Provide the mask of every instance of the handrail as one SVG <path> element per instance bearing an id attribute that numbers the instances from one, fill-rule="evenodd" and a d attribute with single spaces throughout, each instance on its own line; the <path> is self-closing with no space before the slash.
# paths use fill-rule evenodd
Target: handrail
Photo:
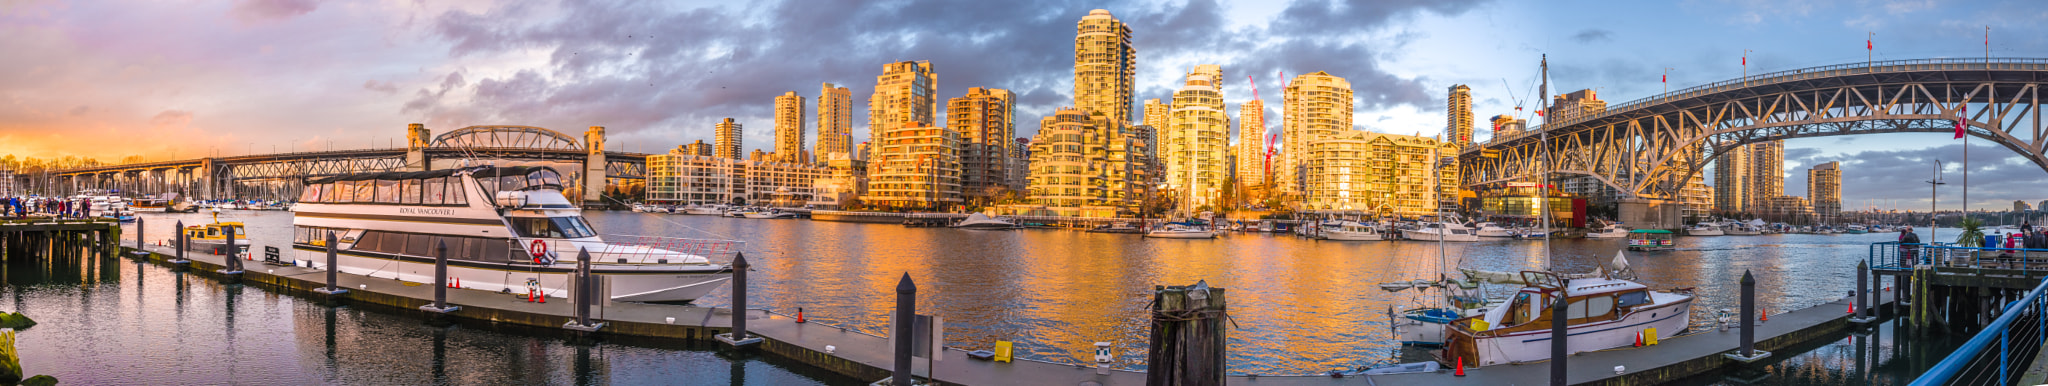
<path id="1" fill-rule="evenodd" d="M 1820 73 L 1824 76 L 1861 75 L 1886 73 L 1949 70 L 1994 70 L 1992 64 L 2023 64 L 2048 65 L 2048 58 L 1934 58 L 1898 60 L 1860 64 L 1849 63 L 1778 71 L 1753 75 L 1695 86 L 1611 105 L 1599 113 L 1589 114 L 1565 120 L 1527 127 L 1521 132 L 1511 136 L 1491 138 L 1481 145 L 1486 145 L 1533 136 L 1550 127 L 1564 127 L 1633 110 L 1653 104 L 1669 101 L 1678 98 L 1699 96 L 1705 93 L 1781 83 L 1788 81 L 1813 79 L 1812 74 Z M 1916 65 L 1982 65 L 1978 68 L 1942 69 L 1895 69 L 1891 67 Z M 2034 70 L 2048 70 L 2048 67 L 2041 67 Z M 1472 146 L 1479 149 L 1485 146 Z"/>
<path id="2" fill-rule="evenodd" d="M 2040 304 L 2044 292 L 2048 292 L 2048 281 L 2043 281 L 2020 299 L 2012 302 L 2002 309 L 2001 315 L 1989 324 L 1983 330 L 1910 383 L 1915 386 L 1946 384 L 1968 368 L 1970 360 L 1989 348 L 1995 338 L 2002 348 L 2005 344 L 2006 331 L 2025 313 L 2025 308 Z M 2001 354 L 2000 383 L 2005 384 L 2009 376 L 2004 356 Z"/>

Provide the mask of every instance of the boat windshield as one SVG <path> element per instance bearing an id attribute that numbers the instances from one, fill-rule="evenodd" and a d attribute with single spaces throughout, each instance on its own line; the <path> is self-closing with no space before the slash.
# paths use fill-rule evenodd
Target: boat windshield
<path id="1" fill-rule="evenodd" d="M 508 217 L 507 219 L 516 233 L 522 237 L 539 238 L 579 238 L 592 237 L 596 235 L 582 217 Z"/>

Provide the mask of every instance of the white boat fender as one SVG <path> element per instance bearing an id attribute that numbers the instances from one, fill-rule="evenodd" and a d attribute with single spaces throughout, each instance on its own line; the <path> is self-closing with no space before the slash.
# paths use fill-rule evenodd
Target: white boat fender
<path id="1" fill-rule="evenodd" d="M 1615 374 L 1619 375 L 1625 373 L 1625 366 L 1621 366 L 1619 365 L 1614 367 L 1614 370 Z"/>

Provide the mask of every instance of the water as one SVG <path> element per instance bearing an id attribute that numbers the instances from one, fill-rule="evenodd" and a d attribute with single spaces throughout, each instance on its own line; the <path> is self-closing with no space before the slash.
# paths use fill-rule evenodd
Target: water
<path id="1" fill-rule="evenodd" d="M 427 326 L 419 319 L 344 307 L 333 308 L 251 287 L 227 285 L 122 257 L 61 260 L 15 259 L 1 271 L 0 308 L 22 311 L 40 323 L 18 335 L 17 347 L 26 373 L 52 375 L 63 383 L 85 385 L 158 384 L 691 384 L 810 385 L 859 383 L 839 376 L 774 358 L 727 358 L 708 345 L 599 343 L 574 345 L 561 339 L 459 326 L 440 328 Z"/>
<path id="2" fill-rule="evenodd" d="M 948 343 L 968 349 L 990 348 L 996 340 L 1013 340 L 1019 357 L 1065 363 L 1092 363 L 1094 341 L 1113 342 L 1118 367 L 1143 369 L 1148 303 L 1154 285 L 1186 285 L 1201 280 L 1228 290 L 1234 329 L 1230 332 L 1229 371 L 1234 374 L 1313 374 L 1400 358 L 1400 347 L 1390 339 L 1387 310 L 1435 304 L 1436 293 L 1386 292 L 1376 286 L 1381 282 L 1434 278 L 1440 270 L 1437 244 L 1425 242 L 1332 242 L 1262 234 L 1235 234 L 1214 240 L 1158 240 L 1126 235 L 1046 230 L 995 232 L 793 220 L 758 220 L 595 211 L 587 215 L 601 233 L 746 240 L 746 255 L 753 264 L 750 305 L 791 313 L 801 306 L 809 319 L 877 333 L 886 331 L 897 281 L 906 273 L 918 284 L 920 312 L 945 317 Z M 1873 242 L 1893 240 L 1894 234 L 1681 237 L 1679 251 L 1627 253 L 1644 283 L 1658 289 L 1695 287 L 1700 298 L 1693 309 L 1695 325 L 1711 321 L 1714 310 L 1735 307 L 1742 272 L 1756 274 L 1759 306 L 1779 313 L 1838 299 L 1855 285 L 1854 268 Z M 1445 245 L 1450 266 L 1499 271 L 1541 269 L 1547 265 L 1541 241 L 1492 240 Z M 1621 239 L 1552 241 L 1552 259 L 1564 271 L 1586 271 L 1612 259 L 1623 243 Z M 289 238 L 288 212 L 233 212 L 236 220 L 248 222 L 259 246 Z M 152 215 L 151 240 L 169 237 L 169 226 Z M 729 295 L 721 289 L 697 304 L 711 306 L 729 305 Z M 197 222 L 205 216 L 171 215 Z"/>

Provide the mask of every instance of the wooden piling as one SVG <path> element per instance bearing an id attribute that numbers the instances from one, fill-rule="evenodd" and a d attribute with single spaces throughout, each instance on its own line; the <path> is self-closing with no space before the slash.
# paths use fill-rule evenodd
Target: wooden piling
<path id="1" fill-rule="evenodd" d="M 1147 373 L 1147 386 L 1178 385 L 1223 385 L 1226 366 L 1224 351 L 1226 347 L 1225 320 L 1227 316 L 1225 289 L 1208 287 L 1205 281 L 1192 286 L 1155 287 L 1148 360 L 1151 368 Z"/>

